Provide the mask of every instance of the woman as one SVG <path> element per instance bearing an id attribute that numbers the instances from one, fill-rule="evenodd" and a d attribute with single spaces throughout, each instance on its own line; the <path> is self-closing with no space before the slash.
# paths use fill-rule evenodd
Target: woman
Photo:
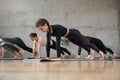
<path id="1" fill-rule="evenodd" d="M 7 42 L 5 42 L 1 37 L 0 40 L 0 47 L 2 47 L 2 57 L 4 57 L 4 50 L 5 49 L 11 50 L 10 51 L 15 53 L 15 58 L 23 58 L 23 53 L 24 55 L 23 51 L 19 50 L 18 48 L 11 44 Z M 4 49 L 3 49 L 3 48 L 4 48 Z"/>
<path id="2" fill-rule="evenodd" d="M 33 41 L 33 56 L 32 57 L 40 58 L 41 56 L 41 51 L 42 53 L 41 49 L 42 47 L 46 46 L 46 41 L 43 37 L 39 36 L 38 37 L 36 33 L 30 33 L 30 35 L 29 35 L 31 40 Z M 64 58 L 65 56 L 64 52 L 66 52 L 69 56 L 70 57 L 71 57 L 71 53 L 65 48 L 63 47 L 59 47 L 61 48 L 61 52 Z M 56 49 L 56 42 L 55 41 L 51 39 L 50 48 L 54 49 L 55 51 Z M 38 56 L 34 56 L 36 55 L 34 54 L 36 50 L 36 47 L 38 47 Z"/>
<path id="3" fill-rule="evenodd" d="M 86 40 L 85 40 L 83 35 L 76 29 L 68 29 L 61 25 L 49 25 L 49 22 L 45 19 L 39 19 L 36 24 L 36 27 L 43 32 L 47 32 L 47 44 L 46 49 L 47 53 L 47 57 L 49 57 L 50 51 L 50 44 L 51 36 L 57 37 L 56 38 L 56 43 L 57 55 L 57 59 L 61 59 L 60 52 L 61 51 L 60 48 L 60 43 L 61 37 L 66 37 L 67 38 L 73 43 L 78 46 L 83 48 L 89 52 L 89 55 L 91 55 L 91 59 L 93 59 L 92 55 L 91 48 L 98 52 L 99 54 L 100 52 L 100 58 L 103 59 L 104 57 L 102 52 L 94 45 L 90 43 Z"/>
<path id="4" fill-rule="evenodd" d="M 93 44 L 103 52 L 106 56 L 107 59 L 108 57 L 108 56 L 106 51 L 110 52 L 112 55 L 113 60 L 115 58 L 115 54 L 112 50 L 112 49 L 109 48 L 104 45 L 104 44 L 100 39 L 92 37 L 87 36 L 83 37 L 88 41 Z M 81 52 L 81 47 L 79 47 L 78 51 L 78 55 L 80 58 Z"/>
<path id="5" fill-rule="evenodd" d="M 26 45 L 22 39 L 18 37 L 11 38 L 1 37 L 2 40 L 9 43 L 14 44 L 23 49 L 24 50 L 28 51 L 28 52 L 32 53 L 32 48 L 31 48 L 27 46 Z"/>

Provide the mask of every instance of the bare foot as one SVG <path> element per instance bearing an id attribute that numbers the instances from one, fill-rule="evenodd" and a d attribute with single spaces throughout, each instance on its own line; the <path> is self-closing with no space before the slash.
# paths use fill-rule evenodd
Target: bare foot
<path id="1" fill-rule="evenodd" d="M 100 57 L 100 60 L 104 60 L 105 59 Z"/>
<path id="2" fill-rule="evenodd" d="M 91 52 L 91 56 L 90 59 L 93 60 L 94 58 L 94 53 Z"/>
<path id="3" fill-rule="evenodd" d="M 72 58 L 73 57 L 71 53 L 69 56 L 69 58 Z"/>
<path id="4" fill-rule="evenodd" d="M 90 60 L 93 60 L 94 58 L 94 56 L 92 56 L 91 55 Z"/>
<path id="5" fill-rule="evenodd" d="M 114 52 L 112 55 L 112 59 L 115 59 L 116 55 Z"/>
<path id="6" fill-rule="evenodd" d="M 65 55 L 61 55 L 62 58 L 65 58 L 67 56 Z"/>
<path id="7" fill-rule="evenodd" d="M 22 52 L 24 51 L 19 51 L 19 58 L 23 58 L 24 53 Z"/>
<path id="8" fill-rule="evenodd" d="M 99 54 L 100 55 L 100 59 L 104 60 L 102 59 L 104 59 L 104 55 L 102 51 L 100 51 Z"/>
<path id="9" fill-rule="evenodd" d="M 105 54 L 105 58 L 107 59 L 108 58 L 108 54 Z"/>
<path id="10" fill-rule="evenodd" d="M 89 55 L 85 58 L 89 59 L 89 57 L 92 61 L 94 58 L 94 53 L 93 52 L 89 52 Z"/>
<path id="11" fill-rule="evenodd" d="M 84 57 L 88 59 L 89 58 L 91 58 L 91 55 L 86 56 L 88 57 Z"/>
<path id="12" fill-rule="evenodd" d="M 16 59 L 17 57 L 15 54 L 14 58 Z"/>
<path id="13" fill-rule="evenodd" d="M 34 56 L 37 57 L 38 55 L 37 51 L 36 53 L 35 51 Z"/>
<path id="14" fill-rule="evenodd" d="M 77 55 L 78 60 L 80 57 L 80 55 Z"/>

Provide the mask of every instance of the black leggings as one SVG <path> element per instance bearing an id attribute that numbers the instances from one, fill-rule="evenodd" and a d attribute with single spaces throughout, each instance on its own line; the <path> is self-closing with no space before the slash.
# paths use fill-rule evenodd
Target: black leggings
<path id="1" fill-rule="evenodd" d="M 62 47 L 60 47 L 61 51 L 60 51 L 62 55 L 66 54 L 64 53 L 65 51 L 68 55 L 72 55 L 71 54 L 66 48 Z M 52 41 L 52 45 L 50 45 L 50 49 L 51 48 L 55 50 L 56 50 L 56 43 L 53 39 Z M 47 54 L 47 58 L 48 57 L 51 55 Z"/>
<path id="2" fill-rule="evenodd" d="M 17 52 L 21 51 L 16 47 L 11 44 L 7 43 L 4 43 L 4 45 L 0 46 L 11 51 L 12 52 L 16 51 Z"/>
<path id="3" fill-rule="evenodd" d="M 91 37 L 85 37 L 85 39 L 86 39 L 91 43 L 93 44 L 98 48 L 105 54 L 107 54 L 106 50 L 107 51 L 110 52 L 112 55 L 114 53 L 111 49 L 105 46 L 103 42 L 99 39 Z M 82 50 L 80 46 L 78 49 L 78 55 L 81 55 L 81 52 Z"/>
<path id="4" fill-rule="evenodd" d="M 73 43 L 79 46 L 80 47 L 84 48 L 88 53 L 92 50 L 90 49 L 93 49 L 99 53 L 100 50 L 93 44 L 86 40 L 82 34 L 76 29 L 71 29 L 70 28 L 69 33 L 66 37 L 67 38 Z"/>
<path id="5" fill-rule="evenodd" d="M 110 52 L 112 55 L 114 53 L 111 49 L 105 46 L 103 42 L 99 39 L 95 38 L 91 38 L 90 43 L 93 43 L 95 45 L 102 51 L 106 54 L 108 53 L 106 51 Z"/>
<path id="6" fill-rule="evenodd" d="M 31 48 L 27 46 L 26 45 L 21 38 L 17 37 L 13 38 L 3 38 L 4 41 L 14 44 L 27 51 L 31 53 L 32 53 L 32 48 Z"/>

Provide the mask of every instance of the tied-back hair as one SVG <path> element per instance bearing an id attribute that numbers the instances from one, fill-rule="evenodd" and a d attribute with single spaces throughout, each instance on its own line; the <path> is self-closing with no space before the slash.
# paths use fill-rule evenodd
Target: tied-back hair
<path id="1" fill-rule="evenodd" d="M 50 35 L 51 29 L 49 23 L 46 19 L 42 18 L 40 18 L 36 23 L 36 25 L 37 29 L 40 25 L 41 27 L 44 26 L 46 23 L 47 25 L 49 30 L 48 34 L 49 40 L 50 43 L 51 37 L 51 33 Z"/>
<path id="2" fill-rule="evenodd" d="M 33 37 L 37 37 L 37 34 L 35 33 L 30 33 L 29 36 Z"/>

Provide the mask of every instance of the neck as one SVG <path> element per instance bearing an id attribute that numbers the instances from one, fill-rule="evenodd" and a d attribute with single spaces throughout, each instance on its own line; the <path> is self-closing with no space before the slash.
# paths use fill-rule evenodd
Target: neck
<path id="1" fill-rule="evenodd" d="M 50 28 L 51 29 L 47 32 L 52 33 L 53 33 L 53 29 L 51 25 Z"/>

